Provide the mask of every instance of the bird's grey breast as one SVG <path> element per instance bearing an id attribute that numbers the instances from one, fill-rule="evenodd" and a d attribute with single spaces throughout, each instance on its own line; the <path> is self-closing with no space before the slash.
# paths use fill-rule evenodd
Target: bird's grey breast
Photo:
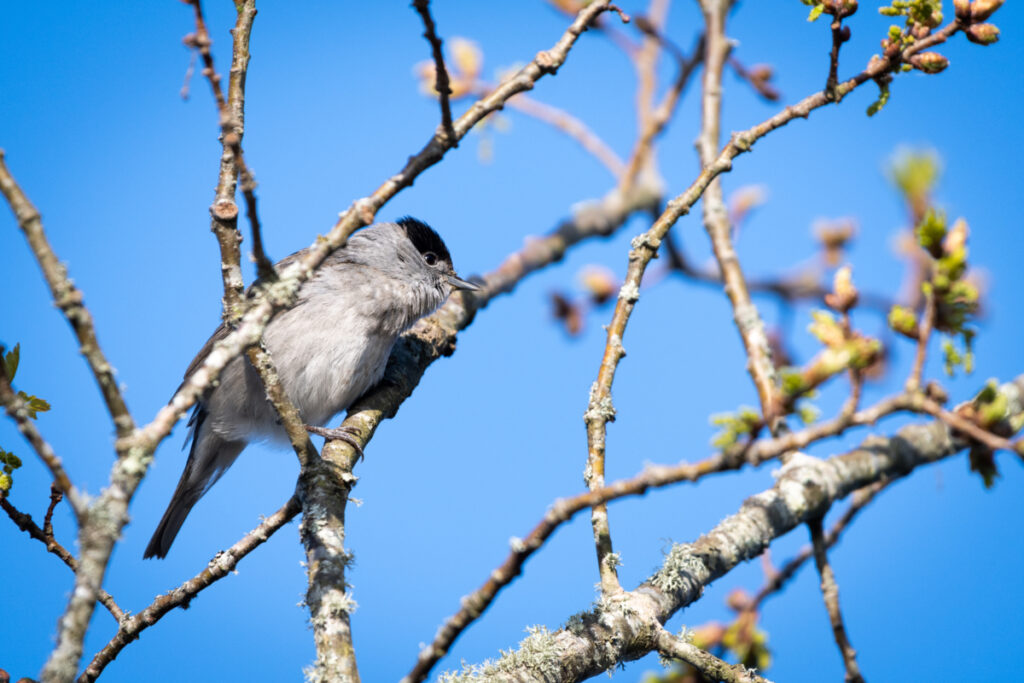
<path id="1" fill-rule="evenodd" d="M 378 322 L 356 290 L 340 291 L 329 297 L 319 296 L 305 298 L 295 307 L 282 313 L 269 324 L 265 332 L 265 341 L 277 366 L 286 392 L 307 424 L 323 425 L 333 416 L 349 407 L 355 400 L 381 378 L 389 355 L 397 335 L 380 334 Z"/>

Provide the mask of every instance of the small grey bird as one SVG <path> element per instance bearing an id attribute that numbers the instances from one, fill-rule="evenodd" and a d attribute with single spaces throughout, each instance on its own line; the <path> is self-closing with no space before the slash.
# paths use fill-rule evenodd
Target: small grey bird
<path id="1" fill-rule="evenodd" d="M 273 318 L 264 331 L 264 341 L 274 360 L 285 391 L 307 425 L 320 426 L 345 409 L 382 378 L 391 349 L 400 335 L 419 319 L 437 309 L 454 289 L 477 290 L 477 286 L 456 277 L 448 250 L 439 235 L 424 223 L 408 216 L 395 223 L 378 223 L 354 234 L 344 247 L 333 252 L 314 275 L 300 287 L 296 305 Z M 254 370 L 245 357 L 237 357 L 222 370 L 219 383 L 202 398 L 189 420 L 191 444 L 188 461 L 170 503 L 143 556 L 164 558 L 192 507 L 229 468 L 250 440 L 267 438 L 279 440 L 287 438 Z M 222 324 L 188 367 L 185 378 L 198 368 L 215 344 L 229 333 Z M 300 251 L 277 264 L 279 269 L 303 255 Z"/>

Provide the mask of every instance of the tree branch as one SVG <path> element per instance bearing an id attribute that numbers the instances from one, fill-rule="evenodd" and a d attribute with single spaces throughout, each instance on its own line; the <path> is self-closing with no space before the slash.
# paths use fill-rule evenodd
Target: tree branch
<path id="1" fill-rule="evenodd" d="M 37 525 L 29 514 L 22 513 L 9 502 L 5 494 L 0 493 L 0 505 L 14 523 L 23 531 L 28 533 L 30 537 L 43 543 L 48 551 L 61 559 L 73 572 L 77 571 L 78 563 L 72 554 L 62 545 L 55 538 L 52 526 L 52 516 L 56 506 L 62 498 L 62 493 L 55 483 L 51 488 L 50 503 L 44 518 L 44 523 L 42 529 Z M 98 599 L 110 613 L 119 623 L 125 616 L 112 596 L 101 588 L 97 593 Z"/>
<path id="2" fill-rule="evenodd" d="M 856 660 L 856 653 L 847 637 L 839 604 L 838 588 L 833 571 L 828 561 L 825 540 L 822 528 L 822 521 L 820 517 L 808 521 L 814 556 L 820 579 L 821 590 L 836 642 L 844 662 L 847 683 L 864 683 Z"/>
<path id="3" fill-rule="evenodd" d="M 767 679 L 761 677 L 739 665 L 732 666 L 712 654 L 661 628 L 656 631 L 656 648 L 664 657 L 676 659 L 685 662 L 699 671 L 705 679 L 730 683 L 772 683 Z"/>
<path id="4" fill-rule="evenodd" d="M 738 511 L 692 544 L 674 544 L 659 570 L 637 588 L 602 600 L 594 610 L 574 616 L 563 630 L 533 634 L 529 639 L 529 659 L 514 650 L 482 666 L 468 667 L 462 681 L 497 681 L 537 679 L 565 682 L 580 681 L 643 655 L 653 648 L 654 634 L 675 612 L 699 599 L 707 585 L 745 561 L 760 555 L 772 540 L 813 519 L 819 518 L 837 501 L 866 486 L 905 476 L 916 468 L 939 461 L 963 450 L 969 443 L 955 436 L 946 424 L 938 421 L 903 427 L 892 437 L 871 437 L 853 451 L 824 460 L 797 454 L 782 467 L 772 488 L 747 499 Z M 1008 401 L 1010 414 L 1024 412 L 1024 374 L 999 389 Z"/>
<path id="5" fill-rule="evenodd" d="M 435 89 L 439 96 L 441 111 L 442 122 L 441 126 L 449 140 L 453 141 L 453 146 L 457 146 L 457 137 L 453 125 L 450 103 L 451 90 L 448 73 L 444 61 L 442 46 L 442 41 L 436 33 L 436 28 L 429 9 L 429 0 L 413 0 L 412 5 L 420 15 L 425 28 L 424 36 L 431 45 L 435 69 L 436 84 Z"/>
<path id="6" fill-rule="evenodd" d="M 94 655 L 89 665 L 78 679 L 79 683 L 90 683 L 97 678 L 108 664 L 112 662 L 126 645 L 138 639 L 141 632 L 158 622 L 165 614 L 178 607 L 187 608 L 192 599 L 204 589 L 233 572 L 238 563 L 247 555 L 268 540 L 271 535 L 290 521 L 300 512 L 301 507 L 297 496 L 293 496 L 286 504 L 228 549 L 220 552 L 212 558 L 205 569 L 179 586 L 158 597 L 142 611 L 121 621 L 117 632 L 104 648 Z"/>
<path id="7" fill-rule="evenodd" d="M 527 559 L 542 547 L 558 527 L 572 519 L 580 511 L 621 498 L 645 494 L 649 490 L 687 481 L 694 482 L 708 475 L 741 468 L 745 463 L 756 466 L 821 439 L 840 434 L 850 427 L 873 424 L 886 415 L 912 407 L 912 397 L 901 395 L 883 401 L 869 409 L 851 414 L 842 414 L 836 419 L 776 438 L 759 440 L 743 448 L 722 452 L 697 463 L 681 463 L 674 465 L 648 465 L 639 476 L 614 482 L 604 487 L 554 502 L 546 514 L 524 539 L 515 540 L 503 564 L 491 572 L 483 585 L 471 594 L 463 598 L 460 610 L 446 620 L 439 629 L 433 641 L 420 652 L 416 665 L 404 679 L 402 683 L 417 683 L 424 680 L 438 660 L 445 655 L 459 635 L 488 608 L 500 591 L 520 574 Z"/>
<path id="8" fill-rule="evenodd" d="M 784 564 L 778 571 L 774 572 L 754 597 L 746 611 L 757 611 L 766 598 L 778 592 L 813 555 L 813 550 L 812 546 L 806 546 L 799 553 Z M 855 492 L 851 504 L 828 532 L 825 538 L 825 548 L 830 549 L 837 543 L 841 535 L 863 509 L 885 488 L 893 482 L 885 480 Z"/>
<path id="9" fill-rule="evenodd" d="M 211 227 L 229 258 L 222 258 L 225 293 L 225 322 L 231 322 L 242 314 L 244 301 L 239 249 L 241 237 L 237 227 L 238 208 L 234 200 L 237 179 L 241 179 L 241 188 L 246 202 L 253 242 L 253 257 L 256 262 L 258 275 L 264 278 L 274 278 L 274 268 L 263 247 L 255 193 L 256 182 L 244 159 L 241 143 L 244 130 L 244 102 L 251 30 L 256 13 L 255 0 L 247 0 L 236 4 L 238 18 L 233 33 L 232 65 L 230 74 L 227 100 L 223 95 L 220 75 L 216 72 L 210 48 L 212 42 L 205 24 L 200 0 L 186 0 L 194 7 L 196 32 L 186 37 L 185 43 L 199 52 L 204 64 L 203 73 L 210 83 L 220 117 L 221 139 L 224 151 L 222 156 L 214 204 L 210 208 L 212 222 Z"/>
<path id="10" fill-rule="evenodd" d="M 773 432 L 779 429 L 782 409 L 777 376 L 764 324 L 756 307 L 751 298 L 731 237 L 731 227 L 723 196 L 720 179 L 716 178 L 709 183 L 703 195 L 703 219 L 724 284 L 724 289 L 732 305 L 734 321 L 742 339 L 747 356 L 747 368 L 755 385 L 760 402 L 764 421 Z M 697 144 L 701 165 L 706 168 L 711 164 L 719 145 L 721 110 L 722 76 L 726 60 L 731 48 L 725 34 L 724 23 L 729 4 L 724 0 L 703 0 L 702 5 L 706 25 L 705 44 L 705 65 L 702 102 L 703 106 L 702 132 Z"/>
<path id="11" fill-rule="evenodd" d="M 70 325 L 78 341 L 81 353 L 86 360 L 99 387 L 119 438 L 127 436 L 134 430 L 134 424 L 114 375 L 114 370 L 99 345 L 92 317 L 83 302 L 83 295 L 68 276 L 66 267 L 59 261 L 46 236 L 39 212 L 24 193 L 11 174 L 6 164 L 3 150 L 0 150 L 0 189 L 16 218 L 41 269 L 55 303 L 62 312 Z"/>

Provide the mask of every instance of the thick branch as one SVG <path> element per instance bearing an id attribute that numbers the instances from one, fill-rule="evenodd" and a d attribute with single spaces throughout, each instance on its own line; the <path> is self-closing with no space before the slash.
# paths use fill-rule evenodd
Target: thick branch
<path id="1" fill-rule="evenodd" d="M 785 563 L 776 571 L 769 578 L 751 601 L 747 611 L 757 611 L 766 598 L 778 592 L 814 554 L 812 546 L 806 546 L 796 555 Z M 828 532 L 825 537 L 825 548 L 830 549 L 837 543 L 841 535 L 854 519 L 891 481 L 885 480 L 859 490 L 853 496 L 853 500 L 847 509 Z"/>
<path id="2" fill-rule="evenodd" d="M 525 538 L 514 541 L 506 560 L 490 574 L 482 586 L 461 601 L 462 605 L 459 611 L 444 621 L 431 643 L 420 652 L 416 666 L 404 679 L 402 683 L 413 683 L 424 680 L 438 660 L 445 655 L 459 635 L 488 608 L 500 591 L 520 574 L 527 559 L 542 547 L 558 527 L 572 519 L 580 511 L 624 497 L 642 495 L 650 490 L 686 481 L 694 482 L 708 475 L 740 468 L 745 464 L 758 465 L 818 440 L 843 433 L 849 427 L 873 424 L 883 416 L 913 407 L 912 397 L 898 396 L 883 401 L 868 410 L 842 415 L 832 420 L 776 438 L 760 440 L 745 448 L 717 454 L 700 462 L 671 465 L 649 465 L 640 475 L 568 498 L 556 500 L 547 513 Z"/>
<path id="3" fill-rule="evenodd" d="M 566 629 L 532 638 L 530 659 L 511 652 L 494 662 L 472 669 L 477 673 L 464 677 L 468 681 L 502 681 L 517 680 L 580 681 L 607 670 L 624 661 L 640 657 L 653 649 L 656 632 L 676 611 L 698 600 L 709 583 L 720 578 L 738 565 L 761 554 L 772 540 L 811 520 L 821 517 L 835 502 L 863 487 L 905 476 L 918 467 L 949 457 L 968 446 L 940 421 L 903 427 L 893 437 L 872 437 L 851 452 L 824 460 L 796 454 L 780 471 L 774 487 L 747 499 L 739 510 L 692 544 L 675 544 L 660 569 L 637 589 L 603 600 L 594 611 L 574 616 Z M 1000 388 L 1008 402 L 1011 415 L 1024 411 L 1024 374 Z"/>

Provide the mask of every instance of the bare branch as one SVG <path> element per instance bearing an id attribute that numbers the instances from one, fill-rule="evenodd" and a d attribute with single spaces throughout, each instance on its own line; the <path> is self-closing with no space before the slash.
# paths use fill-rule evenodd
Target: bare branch
<path id="1" fill-rule="evenodd" d="M 772 683 L 767 679 L 761 677 L 739 665 L 730 665 L 717 657 L 679 637 L 673 635 L 662 628 L 656 632 L 656 648 L 664 657 L 676 659 L 685 662 L 699 671 L 705 679 L 730 683 Z"/>
<path id="2" fill-rule="evenodd" d="M 724 284 L 724 289 L 732 305 L 734 321 L 742 339 L 747 355 L 747 368 L 755 385 L 761 405 L 764 422 L 775 432 L 780 425 L 782 405 L 778 387 L 778 379 L 763 321 L 750 295 L 731 237 L 731 227 L 723 196 L 720 179 L 716 178 L 710 182 L 703 196 L 704 225 L 709 236 Z M 725 34 L 724 23 L 729 4 L 724 0 L 704 0 L 702 4 L 705 20 L 705 65 L 702 102 L 703 106 L 702 132 L 697 144 L 701 165 L 706 168 L 711 164 L 719 145 L 721 114 L 722 75 L 726 59 L 731 48 Z"/>
<path id="3" fill-rule="evenodd" d="M 53 300 L 68 321 L 77 338 L 81 353 L 85 358 L 99 387 L 119 438 L 133 433 L 134 424 L 114 375 L 114 370 L 99 345 L 92 317 L 83 302 L 83 294 L 71 281 L 64 266 L 54 252 L 45 234 L 40 214 L 13 178 L 5 162 L 4 152 L 0 149 L 0 190 L 11 208 L 32 250 L 50 289 Z"/>
<path id="4" fill-rule="evenodd" d="M 502 565 L 491 572 L 483 585 L 463 600 L 460 610 L 445 621 L 432 642 L 421 651 L 416 665 L 402 683 L 413 683 L 424 680 L 438 660 L 444 656 L 461 633 L 486 610 L 500 591 L 520 574 L 527 559 L 542 547 L 558 527 L 572 519 L 578 512 L 621 498 L 645 494 L 649 490 L 687 481 L 694 482 L 708 475 L 740 468 L 745 464 L 759 465 L 797 448 L 802 448 L 817 440 L 840 434 L 850 427 L 873 424 L 883 416 L 912 407 L 912 398 L 905 396 L 897 396 L 883 401 L 870 409 L 852 414 L 843 414 L 833 420 L 776 438 L 759 440 L 745 448 L 723 452 L 697 463 L 681 463 L 674 465 L 649 465 L 640 475 L 568 498 L 556 500 L 545 515 L 525 538 L 513 542 L 511 550 Z"/>
<path id="5" fill-rule="evenodd" d="M 293 496 L 286 504 L 228 549 L 217 554 L 202 571 L 176 588 L 158 597 L 142 611 L 121 621 L 118 631 L 103 649 L 98 652 L 78 679 L 79 683 L 90 683 L 95 680 L 109 663 L 113 661 L 125 646 L 138 638 L 141 632 L 157 623 L 165 614 L 177 607 L 187 608 L 192 599 L 203 590 L 233 572 L 240 560 L 268 540 L 270 536 L 294 518 L 302 510 L 297 496 Z"/>
<path id="6" fill-rule="evenodd" d="M 680 99 L 696 68 L 704 59 L 703 36 L 698 39 L 689 59 L 659 34 L 653 24 L 637 20 L 637 24 L 649 37 L 649 41 L 645 41 L 645 51 L 660 44 L 672 45 L 670 50 L 677 61 L 677 76 L 659 104 L 654 109 L 650 109 L 650 104 L 645 105 L 639 110 L 648 112 L 646 118 L 642 118 L 640 135 L 633 149 L 628 166 L 620 184 L 624 189 L 634 182 L 644 165 L 653 161 L 653 143 L 662 133 L 677 109 Z M 654 65 L 652 57 L 648 57 L 637 67 L 641 69 L 641 90 L 637 100 L 646 101 L 646 88 L 653 88 L 653 73 Z"/>
<path id="7" fill-rule="evenodd" d="M 224 149 L 214 204 L 210 208 L 212 223 L 211 228 L 230 257 L 223 271 L 227 322 L 237 318 L 242 312 L 243 288 L 238 247 L 241 239 L 237 229 L 238 208 L 234 201 L 237 179 L 241 179 L 241 188 L 246 202 L 253 240 L 253 256 L 256 262 L 258 275 L 265 278 L 275 277 L 273 264 L 264 252 L 255 194 L 256 182 L 245 161 L 241 144 L 244 128 L 244 95 L 249 57 L 249 40 L 256 12 L 255 0 L 250 0 L 237 4 L 238 15 L 233 35 L 233 53 L 227 100 L 221 89 L 221 76 L 216 72 L 210 48 L 212 42 L 205 24 L 200 0 L 186 0 L 193 6 L 197 31 L 184 39 L 186 44 L 198 51 L 204 63 L 203 74 L 210 83 L 220 117 L 221 139 Z"/>
<path id="8" fill-rule="evenodd" d="M 425 29 L 424 36 L 431 45 L 435 69 L 436 84 L 435 89 L 439 96 L 441 111 L 442 122 L 441 126 L 448 138 L 456 147 L 458 140 L 453 125 L 450 102 L 451 90 L 448 73 L 444 61 L 442 46 L 442 41 L 437 34 L 435 25 L 429 9 L 429 0 L 414 0 L 412 4 L 422 19 Z"/>
<path id="9" fill-rule="evenodd" d="M 50 503 L 44 518 L 44 523 L 42 529 L 37 525 L 29 514 L 22 513 L 9 502 L 5 494 L 0 493 L 0 505 L 14 523 L 23 531 L 28 533 L 30 537 L 43 543 L 48 551 L 61 559 L 73 572 L 77 571 L 77 562 L 73 555 L 62 545 L 55 538 L 52 526 L 52 516 L 56 506 L 62 498 L 62 493 L 55 483 L 51 488 Z M 125 616 L 112 596 L 101 588 L 97 593 L 97 598 L 119 623 Z"/>
<path id="10" fill-rule="evenodd" d="M 836 544 L 842 534 L 860 512 L 883 490 L 892 483 L 892 480 L 885 480 L 859 490 L 854 493 L 852 503 L 825 536 L 825 548 L 830 549 Z M 746 611 L 757 611 L 766 598 L 778 592 L 814 554 L 812 546 L 806 546 L 795 556 L 788 561 L 777 571 L 766 582 L 751 601 Z"/>
<path id="11" fill-rule="evenodd" d="M 802 455 L 793 456 L 780 470 L 773 488 L 746 499 L 740 510 L 693 543 L 674 545 L 659 570 L 637 588 L 605 599 L 592 611 L 573 617 L 572 624 L 557 632 L 540 634 L 530 643 L 531 657 L 523 658 L 513 652 L 463 678 L 467 681 L 499 681 L 529 679 L 580 681 L 647 653 L 653 645 L 653 633 L 677 611 L 700 598 L 706 586 L 745 561 L 759 556 L 772 540 L 813 519 L 819 518 L 837 501 L 864 487 L 905 476 L 917 468 L 957 454 L 968 445 L 940 421 L 904 427 L 891 437 L 871 437 L 853 451 L 824 460 Z M 1010 413 L 1024 412 L 1024 374 L 999 389 L 1008 400 Z"/>
<path id="12" fill-rule="evenodd" d="M 524 95 L 518 95 L 507 102 L 507 106 L 546 123 L 565 133 L 605 166 L 614 177 L 619 178 L 626 166 L 619 156 L 595 133 L 582 121 L 566 111 L 539 101 Z"/>
<path id="13" fill-rule="evenodd" d="M 821 517 L 808 521 L 814 556 L 820 579 L 821 590 L 832 628 L 834 637 L 843 659 L 846 672 L 845 680 L 849 683 L 864 683 L 856 660 L 856 653 L 847 636 L 839 604 L 838 586 L 835 580 L 833 571 L 828 561 L 825 541 Z"/>

